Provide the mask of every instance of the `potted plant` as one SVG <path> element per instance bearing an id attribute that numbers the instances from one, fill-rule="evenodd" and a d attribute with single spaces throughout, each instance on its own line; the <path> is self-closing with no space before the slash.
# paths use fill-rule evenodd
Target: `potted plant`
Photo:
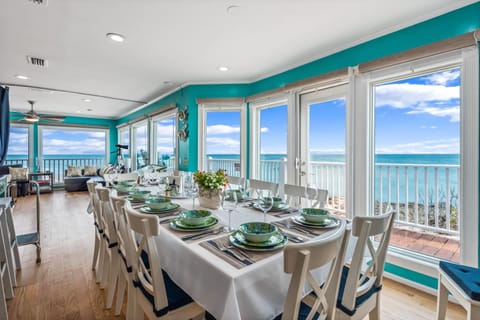
<path id="1" fill-rule="evenodd" d="M 228 183 L 228 178 L 224 170 L 220 169 L 214 172 L 198 171 L 194 173 L 193 178 L 195 183 L 197 183 L 199 191 L 199 200 L 200 206 L 207 208 L 214 209 L 218 209 L 221 204 L 221 198 L 223 190 Z"/>

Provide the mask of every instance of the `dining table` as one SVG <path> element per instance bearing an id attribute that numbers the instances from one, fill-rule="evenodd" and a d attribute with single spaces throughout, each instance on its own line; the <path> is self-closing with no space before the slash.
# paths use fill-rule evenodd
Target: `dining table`
<path id="1" fill-rule="evenodd" d="M 156 240 L 161 266 L 177 284 L 201 306 L 217 319 L 234 320 L 246 319 L 251 320 L 272 319 L 282 313 L 291 277 L 283 268 L 283 251 L 281 247 L 276 250 L 263 252 L 244 250 L 232 246 L 229 240 L 231 234 L 228 230 L 228 213 L 220 208 L 211 212 L 219 223 L 208 230 L 195 231 L 180 231 L 171 224 L 182 210 L 203 209 L 189 197 L 178 195 L 172 197 L 171 202 L 179 207 L 174 213 L 158 214 L 161 228 Z M 287 236 L 288 242 L 300 243 L 330 236 L 340 228 L 317 229 L 305 228 L 291 222 L 291 218 L 299 214 L 296 208 L 288 208 L 267 214 L 265 218 L 263 212 L 255 208 L 255 201 L 248 200 L 239 203 L 235 211 L 231 213 L 231 227 L 234 231 L 243 223 L 264 221 L 275 224 Z M 329 265 L 313 271 L 314 277 L 320 281 L 326 280 Z M 132 207 L 140 212 L 145 213 L 143 204 L 132 202 Z M 349 244 L 346 257 L 351 257 L 353 248 Z M 307 284 L 304 289 L 304 295 L 310 293 L 311 289 Z M 155 187 L 143 187 L 143 189 L 155 192 Z"/>

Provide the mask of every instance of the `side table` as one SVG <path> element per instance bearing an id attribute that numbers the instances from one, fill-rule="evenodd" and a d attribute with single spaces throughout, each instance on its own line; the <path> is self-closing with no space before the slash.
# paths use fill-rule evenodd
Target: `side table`
<path id="1" fill-rule="evenodd" d="M 34 193 L 36 192 L 35 187 L 36 189 L 38 183 L 38 186 L 38 187 L 41 193 L 49 192 L 53 192 L 53 173 L 51 172 L 33 172 L 28 174 L 28 180 L 31 181 L 35 181 L 37 184 L 34 183 L 30 183 L 29 186 L 29 190 L 30 194 Z"/>

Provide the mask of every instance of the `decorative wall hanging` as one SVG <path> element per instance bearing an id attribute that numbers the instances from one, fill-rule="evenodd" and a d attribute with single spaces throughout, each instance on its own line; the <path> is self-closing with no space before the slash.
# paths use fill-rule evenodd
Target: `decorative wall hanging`
<path id="1" fill-rule="evenodd" d="M 186 141 L 188 137 L 188 131 L 187 127 L 188 127 L 186 123 L 184 123 L 182 129 L 179 130 L 177 134 L 178 138 L 182 141 Z"/>
<path id="2" fill-rule="evenodd" d="M 179 121 L 184 122 L 188 119 L 188 106 L 185 106 L 183 109 L 183 110 L 178 111 L 177 117 Z"/>
<path id="3" fill-rule="evenodd" d="M 186 141 L 188 137 L 188 126 L 187 122 L 188 116 L 188 106 L 184 106 L 183 110 L 179 110 L 177 114 L 177 118 L 179 122 L 179 130 L 177 134 L 178 138 L 182 141 Z"/>

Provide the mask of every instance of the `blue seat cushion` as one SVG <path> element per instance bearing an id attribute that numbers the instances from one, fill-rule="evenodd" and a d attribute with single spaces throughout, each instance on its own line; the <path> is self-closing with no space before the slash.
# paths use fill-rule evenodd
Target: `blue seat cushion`
<path id="1" fill-rule="evenodd" d="M 342 301 L 348 275 L 350 268 L 346 266 L 343 266 L 341 278 L 339 287 L 339 291 L 337 299 L 337 308 L 341 310 L 349 316 L 353 316 L 358 308 L 370 297 L 377 292 L 381 290 L 381 286 L 375 287 L 377 286 L 371 286 L 373 287 L 362 295 L 358 296 L 355 302 L 355 306 L 353 310 L 351 310 L 343 305 L 342 306 Z M 367 277 L 364 282 L 365 283 L 370 279 Z"/>
<path id="2" fill-rule="evenodd" d="M 301 301 L 298 317 L 297 319 L 300 320 L 306 319 L 311 309 L 308 305 L 302 302 Z M 274 320 L 281 320 L 283 313 L 274 318 Z M 319 313 L 316 313 L 313 318 L 313 320 L 317 320 L 319 317 Z"/>
<path id="3" fill-rule="evenodd" d="M 440 269 L 444 271 L 447 275 L 451 277 L 452 279 L 471 299 L 476 301 L 480 301 L 480 269 L 458 264 L 448 262 L 444 261 L 440 261 L 439 265 Z"/>

